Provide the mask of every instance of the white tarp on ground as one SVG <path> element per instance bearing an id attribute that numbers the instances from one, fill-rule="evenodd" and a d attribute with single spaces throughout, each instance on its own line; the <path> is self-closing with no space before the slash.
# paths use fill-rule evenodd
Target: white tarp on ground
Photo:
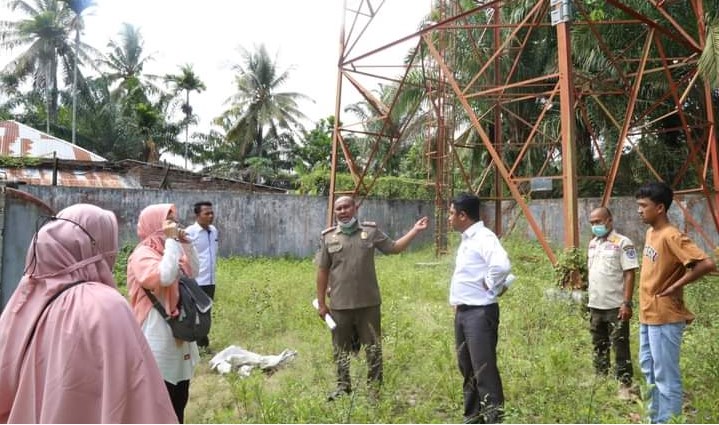
<path id="1" fill-rule="evenodd" d="M 286 349 L 277 355 L 261 355 L 246 350 L 238 346 L 231 345 L 215 355 L 210 361 L 210 368 L 221 374 L 230 373 L 233 369 L 237 371 L 240 376 L 245 377 L 249 376 L 251 372 L 254 368 L 260 368 L 262 371 L 271 373 L 283 365 L 293 360 L 297 354 L 295 350 Z"/>

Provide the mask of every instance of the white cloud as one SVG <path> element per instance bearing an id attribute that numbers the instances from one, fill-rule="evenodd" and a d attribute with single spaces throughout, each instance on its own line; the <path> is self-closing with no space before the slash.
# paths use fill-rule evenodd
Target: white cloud
<path id="1" fill-rule="evenodd" d="M 225 109 L 224 101 L 234 93 L 232 64 L 241 62 L 238 45 L 252 51 L 255 45 L 264 44 L 269 54 L 276 57 L 281 69 L 292 68 L 285 90 L 302 93 L 313 99 L 315 103 L 303 102 L 300 107 L 310 120 L 309 125 L 334 113 L 340 32 L 343 13 L 343 0 L 209 0 L 204 2 L 185 0 L 95 0 L 96 5 L 86 11 L 83 41 L 106 53 L 109 39 L 117 39 L 123 21 L 139 27 L 145 43 L 145 53 L 154 55 L 155 60 L 148 65 L 146 72 L 161 75 L 178 72 L 181 64 L 190 63 L 208 88 L 203 93 L 191 93 L 191 103 L 201 122 L 193 131 L 208 131 L 210 121 Z M 385 0 L 377 19 L 363 37 L 365 48 L 378 46 L 415 31 L 421 18 L 430 11 L 431 0 Z M 13 52 L 0 51 L 0 65 L 8 63 Z M 358 99 L 344 99 L 351 95 L 346 91 L 342 103 L 347 104 Z M 369 0 L 375 8 L 383 2 L 378 0 Z"/>

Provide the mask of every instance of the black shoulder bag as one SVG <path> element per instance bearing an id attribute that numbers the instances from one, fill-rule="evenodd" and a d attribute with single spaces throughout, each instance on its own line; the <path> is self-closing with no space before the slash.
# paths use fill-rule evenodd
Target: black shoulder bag
<path id="1" fill-rule="evenodd" d="M 164 307 L 153 293 L 147 289 L 143 288 L 148 297 L 152 302 L 154 307 L 160 314 L 170 327 L 175 338 L 189 342 L 196 341 L 208 335 L 211 323 L 211 315 L 212 301 L 209 297 L 200 287 L 196 280 L 181 273 L 179 281 L 179 300 L 178 304 L 179 314 L 177 317 L 171 317 L 166 311 Z"/>

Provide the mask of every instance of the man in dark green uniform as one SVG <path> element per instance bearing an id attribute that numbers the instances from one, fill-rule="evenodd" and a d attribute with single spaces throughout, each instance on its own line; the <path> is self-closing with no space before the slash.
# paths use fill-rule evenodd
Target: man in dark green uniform
<path id="1" fill-rule="evenodd" d="M 334 204 L 334 209 L 337 225 L 324 230 L 320 239 L 320 247 L 316 260 L 318 267 L 316 284 L 317 284 L 318 313 L 322 319 L 329 313 L 338 325 L 333 332 L 334 359 L 337 365 L 337 389 L 328 397 L 331 401 L 352 390 L 349 371 L 350 355 L 354 341 L 357 337 L 360 343 L 365 346 L 368 368 L 368 381 L 374 385 L 380 384 L 382 379 L 381 324 L 380 306 L 381 302 L 374 261 L 375 248 L 386 254 L 394 254 L 404 251 L 415 237 L 428 227 L 428 218 L 424 217 L 417 221 L 411 230 L 395 242 L 376 227 L 374 222 L 358 223 L 356 216 L 357 208 L 354 199 L 348 196 L 344 196 L 337 199 Z M 326 302 L 326 296 L 331 297 L 331 309 Z"/>

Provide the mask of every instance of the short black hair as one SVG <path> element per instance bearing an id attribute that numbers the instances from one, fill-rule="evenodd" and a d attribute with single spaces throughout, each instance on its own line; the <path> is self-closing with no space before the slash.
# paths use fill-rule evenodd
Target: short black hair
<path id="1" fill-rule="evenodd" d="M 197 215 L 202 211 L 202 207 L 205 206 L 212 207 L 213 205 L 211 202 L 207 201 L 203 201 L 195 203 L 193 209 L 194 209 L 194 213 Z"/>
<path id="2" fill-rule="evenodd" d="M 465 193 L 461 193 L 452 200 L 452 205 L 454 206 L 456 213 L 463 212 L 472 220 L 476 222 L 480 220 L 480 211 L 481 203 L 480 199 L 476 195 Z"/>
<path id="3" fill-rule="evenodd" d="M 650 182 L 643 185 L 636 191 L 635 196 L 636 199 L 647 198 L 657 204 L 662 203 L 665 207 L 665 211 L 668 211 L 673 201 L 673 191 L 670 186 L 663 182 Z"/>

